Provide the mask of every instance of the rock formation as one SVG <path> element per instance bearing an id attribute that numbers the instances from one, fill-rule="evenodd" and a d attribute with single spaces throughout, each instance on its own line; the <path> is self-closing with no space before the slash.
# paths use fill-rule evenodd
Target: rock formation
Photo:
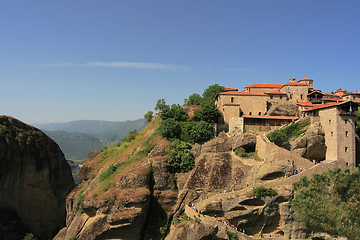
<path id="1" fill-rule="evenodd" d="M 67 194 L 74 188 L 74 183 L 69 165 L 65 159 L 63 154 L 56 143 L 39 130 L 16 119 L 6 116 L 0 116 L 0 202 L 1 214 L 0 239 L 22 239 L 25 232 L 31 232 L 42 239 L 47 239 L 55 235 L 57 231 L 65 225 L 65 201 Z"/>
<path id="2" fill-rule="evenodd" d="M 273 104 L 270 108 L 267 113 L 267 115 L 274 116 L 295 116 L 297 112 L 297 105 L 289 102 L 282 102 L 280 103 L 273 103 Z"/>
<path id="3" fill-rule="evenodd" d="M 315 123 L 308 129 L 304 135 L 296 139 L 292 142 L 291 143 L 291 150 L 297 153 L 301 156 L 310 159 L 314 159 L 320 161 L 324 160 L 326 155 L 325 134 L 322 128 L 320 123 Z"/>
<path id="4" fill-rule="evenodd" d="M 138 142 L 128 145 L 125 150 L 120 147 L 89 156 L 80 172 L 83 182 L 67 198 L 67 227 L 60 231 L 55 239 L 69 239 L 75 237 L 79 239 L 159 239 L 168 233 L 166 239 L 228 239 L 231 234 L 237 234 L 240 239 L 258 238 L 262 235 L 267 238 L 292 239 L 305 239 L 305 224 L 296 218 L 291 203 L 293 196 L 291 185 L 302 176 L 323 171 L 333 166 L 326 163 L 315 165 L 295 153 L 279 147 L 263 138 L 252 133 L 230 135 L 222 132 L 219 136 L 203 144 L 195 144 L 192 150 L 195 160 L 195 166 L 190 172 L 171 175 L 167 161 L 168 142 L 160 137 L 152 149 L 141 161 L 135 162 L 116 172 L 111 181 L 100 181 L 100 176 L 114 165 L 124 164 L 132 157 L 143 151 L 142 143 Z M 252 190 L 261 186 L 272 188 L 277 192 L 277 196 L 260 198 L 253 197 Z M 234 153 L 234 149 L 241 147 L 252 151 L 256 146 L 258 156 L 253 158 L 242 158 Z M 146 138 L 152 134 L 152 129 L 145 128 L 141 134 L 143 143 L 151 141 Z M 309 130 L 309 137 L 313 134 L 321 135 L 321 130 Z M 310 147 L 314 143 L 310 140 L 306 140 Z M 119 151 L 119 156 L 113 153 Z"/>

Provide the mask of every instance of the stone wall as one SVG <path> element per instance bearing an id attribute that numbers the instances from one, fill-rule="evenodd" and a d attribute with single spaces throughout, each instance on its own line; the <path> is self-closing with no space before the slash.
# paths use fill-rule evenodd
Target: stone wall
<path id="1" fill-rule="evenodd" d="M 323 110 L 319 111 L 320 121 L 325 133 L 325 143 L 327 148 L 326 157 L 327 160 L 338 160 L 346 166 L 355 167 L 356 159 L 356 148 L 354 138 L 355 140 L 355 124 L 354 117 L 349 115 L 340 115 L 340 114 L 337 108 L 333 107 L 334 108 L 321 109 Z"/>
<path id="2" fill-rule="evenodd" d="M 240 98 L 240 108 L 244 115 L 265 115 L 265 114 L 267 110 L 267 96 L 246 95 L 241 95 Z"/>
<path id="3" fill-rule="evenodd" d="M 287 93 L 288 95 L 289 101 L 298 102 L 304 102 L 308 101 L 307 98 L 308 90 L 308 86 L 306 85 L 284 85 L 281 89 L 281 91 Z"/>
<path id="4" fill-rule="evenodd" d="M 301 157 L 293 153 L 270 142 L 269 141 L 268 139 L 258 135 L 256 141 L 256 149 L 257 155 L 267 163 L 271 163 L 271 161 L 278 161 L 285 160 L 289 161 L 295 165 L 293 166 L 297 169 L 301 168 L 305 170 L 315 165 L 309 160 Z"/>

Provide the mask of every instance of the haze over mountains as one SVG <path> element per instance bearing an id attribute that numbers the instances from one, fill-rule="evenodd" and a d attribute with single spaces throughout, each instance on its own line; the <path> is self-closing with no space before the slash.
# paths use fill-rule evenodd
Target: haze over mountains
<path id="1" fill-rule="evenodd" d="M 65 155 L 66 159 L 78 162 L 83 160 L 88 152 L 92 150 L 99 150 L 108 143 L 115 142 L 119 142 L 123 137 L 127 135 L 130 130 L 139 130 L 145 126 L 145 119 L 136 119 L 138 120 L 118 121 L 85 120 L 72 121 L 70 122 L 33 124 L 42 130 L 58 144 Z"/>

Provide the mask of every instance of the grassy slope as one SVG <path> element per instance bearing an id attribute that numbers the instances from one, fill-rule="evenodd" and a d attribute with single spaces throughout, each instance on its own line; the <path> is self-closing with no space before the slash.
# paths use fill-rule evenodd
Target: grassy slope
<path id="1" fill-rule="evenodd" d="M 100 175 L 105 172 L 108 171 L 110 166 L 116 166 L 116 170 L 104 180 L 100 182 L 96 187 L 91 189 L 91 192 L 87 193 L 90 196 L 96 196 L 108 191 L 115 186 L 115 183 L 119 180 L 122 175 L 127 173 L 130 168 L 140 164 L 147 159 L 147 155 L 153 148 L 157 144 L 162 141 L 167 141 L 156 133 L 156 130 L 160 123 L 160 118 L 155 118 L 152 122 L 142 129 L 134 140 L 129 143 L 124 143 L 115 145 L 111 145 L 105 148 L 91 163 L 95 170 L 90 175 L 90 181 L 95 178 L 96 175 Z"/>

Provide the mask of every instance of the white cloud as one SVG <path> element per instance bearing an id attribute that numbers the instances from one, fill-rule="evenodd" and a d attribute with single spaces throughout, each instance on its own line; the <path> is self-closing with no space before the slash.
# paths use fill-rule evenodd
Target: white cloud
<path id="1" fill-rule="evenodd" d="M 144 69 L 165 70 L 188 70 L 189 68 L 190 67 L 180 65 L 176 65 L 159 63 L 136 62 L 102 62 L 96 61 L 98 62 L 90 62 L 82 64 L 68 63 L 48 64 L 44 64 L 42 65 L 50 66 L 71 67 L 102 67 L 121 68 L 133 68 Z"/>

